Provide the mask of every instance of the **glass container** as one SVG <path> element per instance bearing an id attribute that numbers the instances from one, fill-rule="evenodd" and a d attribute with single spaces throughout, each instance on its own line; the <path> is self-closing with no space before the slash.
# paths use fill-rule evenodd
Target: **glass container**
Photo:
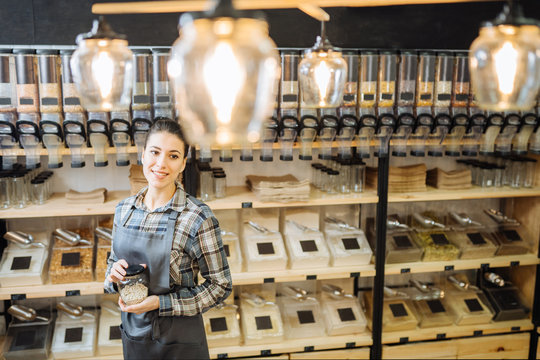
<path id="1" fill-rule="evenodd" d="M 419 319 L 419 327 L 421 328 L 442 327 L 451 325 L 454 321 L 453 316 L 450 312 L 446 300 L 440 299 L 433 299 L 431 300 L 425 300 L 415 301 L 414 304 L 418 313 Z"/>
<path id="2" fill-rule="evenodd" d="M 40 49 L 36 51 L 38 64 L 39 86 L 40 107 L 41 113 L 56 112 L 62 112 L 62 99 L 60 75 L 59 50 Z"/>
<path id="3" fill-rule="evenodd" d="M 331 258 L 330 262 L 332 266 L 348 266 L 361 265 L 370 263 L 372 255 L 372 251 L 368 243 L 365 233 L 360 229 L 344 223 L 335 224 L 326 222 L 324 231 Z"/>
<path id="4" fill-rule="evenodd" d="M 46 194 L 45 180 L 39 179 L 34 179 L 32 180 L 31 181 L 31 186 L 33 197 L 34 203 L 38 205 L 40 205 L 44 204 L 48 196 L 47 192 Z"/>
<path id="5" fill-rule="evenodd" d="M 343 194 L 347 194 L 351 192 L 351 171 L 353 162 L 352 159 L 350 160 L 344 160 L 342 161 L 342 165 L 340 171 L 339 188 L 339 192 Z"/>
<path id="6" fill-rule="evenodd" d="M 427 112 L 431 113 L 431 108 L 434 103 L 433 99 L 435 79 L 435 65 L 436 57 L 434 52 L 420 52 L 418 64 L 418 75 L 417 84 L 416 101 L 417 113 L 420 113 L 418 108 L 425 107 L 429 107 L 429 109 L 421 110 L 421 112 Z"/>
<path id="7" fill-rule="evenodd" d="M 12 188 L 11 172 L 7 170 L 1 170 L 0 173 L 0 209 L 6 209 L 12 206 L 12 191 L 11 186 Z"/>
<path id="8" fill-rule="evenodd" d="M 535 185 L 535 181 L 536 165 L 537 161 L 536 159 L 528 158 L 524 158 L 525 162 L 525 174 L 523 182 L 523 187 L 527 188 L 531 188 Z"/>
<path id="9" fill-rule="evenodd" d="M 86 127 L 84 113 L 66 112 L 63 127 L 64 125 L 65 143 L 70 148 L 71 156 L 71 168 L 80 168 L 85 166 L 84 156 L 81 150 L 86 147 Z"/>
<path id="10" fill-rule="evenodd" d="M 377 104 L 378 108 L 390 108 L 394 106 L 395 98 L 396 84 L 397 76 L 396 78 L 397 64 L 397 53 L 390 51 L 381 51 L 379 57 L 378 89 Z"/>
<path id="11" fill-rule="evenodd" d="M 278 303 L 283 321 L 286 339 L 310 338 L 325 337 L 325 327 L 319 302 L 317 299 L 308 296 L 299 300 L 288 296 L 282 296 L 278 298 Z"/>
<path id="12" fill-rule="evenodd" d="M 343 97 L 343 107 L 356 107 L 358 102 L 357 103 L 358 91 L 358 84 L 359 76 L 358 72 L 359 66 L 359 56 L 357 52 L 348 50 L 349 51 L 343 51 L 343 57 L 347 65 L 347 72 Z"/>
<path id="13" fill-rule="evenodd" d="M 504 23 L 499 16 L 493 23 L 484 23 L 480 30 L 479 37 L 474 40 L 470 49 L 470 62 L 472 78 L 472 84 L 479 103 L 483 108 L 494 110 L 527 110 L 534 106 L 540 86 L 540 74 L 538 70 L 539 62 L 537 53 L 540 36 L 540 30 L 536 23 L 518 26 Z M 511 21 L 517 20 L 512 15 L 508 14 Z M 509 9 L 507 5 L 505 10 Z"/>
<path id="14" fill-rule="evenodd" d="M 460 156 L 461 152 L 460 151 L 461 141 L 467 131 L 467 128 L 469 124 L 469 118 L 464 114 L 458 114 L 452 118 L 452 124 L 451 128 L 445 138 L 445 144 L 446 146 L 445 155 L 450 156 Z"/>
<path id="15" fill-rule="evenodd" d="M 252 18 L 236 18 L 226 17 L 193 19 L 190 14 L 184 14 L 180 21 L 181 29 L 180 36 L 173 45 L 168 66 L 168 71 L 174 85 L 174 92 L 182 126 L 189 143 L 203 145 L 234 143 L 241 144 L 245 138 L 250 142 L 258 141 L 263 120 L 271 115 L 276 96 L 279 59 L 275 44 L 268 35 L 268 24 L 264 21 Z"/>
<path id="16" fill-rule="evenodd" d="M 149 276 L 145 266 L 139 265 L 131 265 L 125 269 L 126 273 L 123 280 L 118 283 L 118 288 L 121 299 L 128 306 L 141 303 L 148 296 Z"/>
<path id="17" fill-rule="evenodd" d="M 512 146 L 512 152 L 515 154 L 522 155 L 526 154 L 531 136 L 538 124 L 536 114 L 532 113 L 526 113 L 521 118 L 521 125 L 518 132 L 513 139 Z"/>
<path id="18" fill-rule="evenodd" d="M 386 263 L 400 263 L 420 261 L 422 259 L 423 251 L 412 239 L 411 234 L 407 231 L 393 231 L 387 236 L 386 245 Z"/>
<path id="19" fill-rule="evenodd" d="M 411 112 L 403 112 L 398 116 L 397 121 L 396 129 L 392 136 L 392 155 L 398 157 L 405 157 L 407 154 L 407 145 L 408 139 L 414 127 L 415 119 L 412 113 L 412 106 L 408 109 L 406 111 L 410 110 Z M 400 110 L 404 110 L 402 107 Z"/>
<path id="20" fill-rule="evenodd" d="M 80 282 L 89 282 L 94 280 L 93 273 L 94 248 L 93 243 L 93 234 L 91 229 L 82 228 L 71 230 L 80 235 L 81 239 L 85 240 L 76 245 L 64 242 L 58 237 L 54 235 L 54 242 L 51 255 L 49 270 L 49 278 L 52 284 L 60 284 Z"/>
<path id="21" fill-rule="evenodd" d="M 328 186 L 326 190 L 327 194 L 337 194 L 339 191 L 340 175 L 340 171 L 330 170 L 328 173 Z"/>
<path id="22" fill-rule="evenodd" d="M 23 322 L 14 318 L 8 327 L 3 349 L 3 355 L 6 360 L 27 360 L 25 359 L 45 360 L 49 359 L 53 328 L 52 312 L 44 310 L 37 310 L 38 316 L 50 319 L 47 321 L 38 320 L 29 322 Z"/>
<path id="23" fill-rule="evenodd" d="M 284 239 L 289 259 L 289 268 L 294 269 L 311 268 L 321 266 L 325 267 L 329 265 L 330 255 L 323 234 L 315 228 L 304 225 L 302 216 L 309 218 L 309 213 L 303 214 L 297 212 L 294 216 L 286 215 L 286 222 L 284 234 Z"/>
<path id="24" fill-rule="evenodd" d="M 227 226 L 222 222 L 221 238 L 222 240 L 224 251 L 226 255 L 228 261 L 229 267 L 232 273 L 237 273 L 242 272 L 242 264 L 243 266 L 242 254 L 240 250 L 240 242 L 239 238 L 237 234 L 233 232 L 223 230 L 223 226 Z"/>
<path id="25" fill-rule="evenodd" d="M 214 186 L 213 181 L 214 183 L 213 174 L 211 169 L 208 165 L 208 167 L 203 167 L 199 168 L 199 179 L 200 193 L 199 197 L 201 201 L 208 201 L 214 199 Z"/>
<path id="26" fill-rule="evenodd" d="M 15 172 L 11 174 L 11 189 L 12 193 L 11 200 L 13 207 L 18 208 L 25 208 L 28 204 L 28 197 L 27 190 L 24 177 L 26 175 L 22 172 Z"/>
<path id="27" fill-rule="evenodd" d="M 454 321 L 457 326 L 468 325 L 485 324 L 490 322 L 493 316 L 491 311 L 481 298 L 481 293 L 479 294 L 473 291 L 448 291 L 447 304 L 450 310 L 454 315 Z"/>
<path id="28" fill-rule="evenodd" d="M 14 75 L 11 70 L 10 62 L 13 56 L 11 49 L 0 49 L 0 112 L 14 112 L 16 108 L 17 101 L 16 90 L 16 80 Z"/>
<path id="29" fill-rule="evenodd" d="M 364 115 L 364 111 L 367 109 L 373 109 L 376 103 L 376 102 L 378 71 L 379 71 L 378 56 L 376 52 L 370 51 L 362 51 L 360 57 L 359 101 L 361 115 Z"/>
<path id="30" fill-rule="evenodd" d="M 414 313 L 411 309 L 413 308 L 412 303 L 405 296 L 404 298 L 388 297 L 385 295 L 383 302 L 383 316 L 382 321 L 383 331 L 387 332 L 394 331 L 398 331 L 415 330 L 418 322 Z M 366 291 L 364 294 L 364 302 L 366 306 L 366 312 L 372 316 L 373 308 L 373 295 L 372 291 Z"/>
<path id="31" fill-rule="evenodd" d="M 321 300 L 322 310 L 326 326 L 326 332 L 329 336 L 359 333 L 365 331 L 367 325 L 367 321 L 357 298 L 353 296 L 344 296 L 338 300 L 324 294 L 323 295 Z"/>
<path id="32" fill-rule="evenodd" d="M 351 175 L 350 184 L 352 192 L 358 193 L 363 192 L 364 188 L 365 180 L 365 168 L 366 164 L 362 160 L 358 159 L 354 159 L 352 162 Z"/>
<path id="33" fill-rule="evenodd" d="M 226 187 L 227 189 L 227 175 L 224 174 L 226 173 L 215 173 L 214 176 L 214 196 L 218 199 L 224 198 L 227 194 Z"/>
<path id="34" fill-rule="evenodd" d="M 400 56 L 399 69 L 398 85 L 397 100 L 397 104 L 399 108 L 407 107 L 406 112 L 412 113 L 412 108 L 414 104 L 416 88 L 417 70 L 417 61 L 418 63 L 416 52 L 412 51 L 402 51 Z"/>
<path id="35" fill-rule="evenodd" d="M 73 76 L 71 70 L 70 63 L 74 50 L 60 50 L 60 54 L 62 67 L 62 91 L 63 101 L 62 103 L 64 112 L 83 112 L 84 110 L 81 104 L 80 97 L 77 91 L 76 86 L 73 80 Z"/>
<path id="36" fill-rule="evenodd" d="M 17 112 L 39 112 L 38 83 L 34 60 L 36 51 L 28 49 L 15 49 L 13 52 L 15 56 L 16 73 L 17 81 Z"/>
<path id="37" fill-rule="evenodd" d="M 469 103 L 470 84 L 470 80 L 468 60 L 468 53 L 464 52 L 459 52 L 455 54 L 454 62 L 453 83 L 452 107 L 467 107 Z"/>
<path id="38" fill-rule="evenodd" d="M 452 88 L 453 66 L 454 59 L 451 53 L 447 52 L 437 52 L 435 78 L 434 101 L 434 108 L 446 108 L 450 107 L 452 98 Z"/>
<path id="39" fill-rule="evenodd" d="M 454 260 L 458 258 L 460 253 L 459 249 L 453 244 L 449 240 L 444 232 L 438 232 L 413 232 L 413 238 L 417 243 L 421 247 L 424 249 L 423 261 L 429 261 Z"/>
<path id="40" fill-rule="evenodd" d="M 131 105 L 133 110 L 151 110 L 152 93 L 151 84 L 151 67 L 150 69 L 151 53 L 149 49 L 134 49 L 133 52 L 134 71 L 132 100 Z"/>
<path id="41" fill-rule="evenodd" d="M 45 278 L 45 267 L 48 256 L 48 251 L 46 247 L 36 248 L 29 248 L 25 249 L 15 246 L 11 246 L 4 251 L 0 265 L 0 287 L 42 285 Z"/>
<path id="42" fill-rule="evenodd" d="M 279 308 L 276 304 L 265 299 L 260 302 L 254 302 L 244 298 L 241 293 L 240 310 L 240 317 L 243 331 L 244 345 L 256 345 L 272 343 L 277 343 L 283 340 L 284 336 L 284 331 L 283 324 Z"/>
<path id="43" fill-rule="evenodd" d="M 101 302 L 101 310 L 99 319 L 99 323 L 97 343 L 97 348 L 99 356 L 114 355 L 122 355 L 122 342 L 120 326 L 121 324 L 121 313 L 118 305 L 110 301 Z"/>
<path id="44" fill-rule="evenodd" d="M 203 314 L 204 325 L 208 344 L 210 347 L 229 346 L 239 346 L 242 338 L 240 328 L 239 322 L 238 307 L 235 305 L 227 305 L 221 304 L 213 308 Z"/>
<path id="45" fill-rule="evenodd" d="M 262 212 L 263 213 L 247 214 L 245 218 L 250 220 L 243 225 L 242 250 L 246 264 L 246 271 L 273 271 L 287 268 L 288 259 L 281 233 L 278 231 L 279 227 L 277 214 Z"/>
<path id="46" fill-rule="evenodd" d="M 152 55 L 153 98 L 154 110 L 154 119 L 156 120 L 162 118 L 169 118 L 173 119 L 174 117 L 172 113 L 173 105 L 173 99 L 172 88 L 171 90 L 167 70 L 167 65 L 169 58 L 169 54 L 170 50 L 167 48 L 152 48 Z"/>
<path id="47" fill-rule="evenodd" d="M 523 237 L 520 233 L 522 232 L 519 228 L 519 226 L 506 225 L 500 226 L 498 230 L 493 234 L 496 241 L 498 242 L 499 246 L 496 256 L 511 255 L 519 255 L 528 253 L 531 251 L 530 246 L 527 239 Z"/>
<path id="48" fill-rule="evenodd" d="M 81 317 L 74 319 L 62 311 L 59 311 L 55 324 L 54 333 L 51 346 L 51 352 L 55 359 L 72 359 L 78 357 L 91 357 L 95 356 L 97 332 L 97 313 L 86 309 Z"/>
<path id="49" fill-rule="evenodd" d="M 96 257 L 95 272 L 95 277 L 96 281 L 105 281 L 105 276 L 108 266 L 108 259 L 110 255 L 111 249 L 111 242 L 108 237 L 104 237 L 97 232 L 95 232 L 97 239 Z"/>
<path id="50" fill-rule="evenodd" d="M 298 66 L 299 60 L 299 54 L 295 51 L 281 51 L 281 60 L 280 105 L 280 109 L 297 109 L 299 102 Z"/>
<path id="51" fill-rule="evenodd" d="M 104 167 L 108 165 L 108 159 L 106 150 L 109 146 L 109 132 L 110 124 L 108 112 L 89 112 L 87 124 L 89 141 L 94 151 L 94 167 Z"/>

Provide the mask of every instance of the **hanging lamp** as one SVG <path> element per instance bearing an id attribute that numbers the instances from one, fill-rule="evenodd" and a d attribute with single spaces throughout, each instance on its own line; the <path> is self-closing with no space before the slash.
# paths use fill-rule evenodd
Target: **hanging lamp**
<path id="1" fill-rule="evenodd" d="M 100 19 L 94 21 L 92 30 L 88 33 L 78 34 L 76 41 L 78 46 L 71 59 L 70 64 L 74 82 L 78 91 L 83 107 L 88 111 L 109 111 L 114 108 L 130 108 L 133 71 L 133 55 L 129 48 L 125 35 L 115 33 L 102 16 Z"/>
<path id="2" fill-rule="evenodd" d="M 479 35 L 471 45 L 469 56 L 470 73 L 473 89 L 480 108 L 497 111 L 516 110 L 528 110 L 533 108 L 540 85 L 540 33 L 539 22 L 533 19 L 524 18 L 522 10 L 518 2 L 510 0 L 496 19 L 482 24 Z"/>
<path id="3" fill-rule="evenodd" d="M 327 108 L 340 106 L 343 96 L 347 71 L 347 65 L 340 50 L 332 46 L 326 35 L 325 26 L 325 21 L 321 21 L 321 35 L 317 37 L 315 45 L 310 49 L 305 50 L 303 58 L 299 65 L 298 71 L 301 97 L 303 105 L 310 107 Z"/>
<path id="4" fill-rule="evenodd" d="M 258 141 L 263 121 L 271 116 L 277 90 L 279 58 L 275 43 L 268 35 L 268 25 L 259 13 L 234 10 L 231 0 L 219 0 L 215 8 L 205 13 L 188 13 L 181 15 L 179 23 L 179 37 L 172 46 L 168 67 L 168 72 L 174 87 L 176 104 L 180 118 L 180 122 L 190 143 L 205 146 Z"/>

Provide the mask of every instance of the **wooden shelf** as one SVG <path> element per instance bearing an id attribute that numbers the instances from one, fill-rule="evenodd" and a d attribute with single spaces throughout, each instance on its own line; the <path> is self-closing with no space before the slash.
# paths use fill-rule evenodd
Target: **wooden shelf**
<path id="1" fill-rule="evenodd" d="M 255 356 L 295 352 L 303 352 L 308 347 L 313 350 L 317 350 L 352 347 L 367 346 L 372 344 L 371 332 L 363 332 L 365 333 L 347 335 L 318 337 L 303 339 L 290 339 L 274 344 L 233 346 L 210 348 L 210 354 L 211 358 L 221 358 L 227 355 L 226 357 Z"/>
<path id="2" fill-rule="evenodd" d="M 9 208 L 4 210 L 0 210 L 0 219 L 26 218 L 45 217 L 68 216 L 97 215 L 102 215 L 113 214 L 117 203 L 130 195 L 129 191 L 107 191 L 107 201 L 103 203 L 87 204 L 68 204 L 65 198 L 65 193 L 55 193 L 42 205 L 30 205 L 21 209 Z"/>
<path id="3" fill-rule="evenodd" d="M 383 332 L 382 337 L 382 344 L 410 342 L 413 341 L 434 340 L 447 338 L 451 338 L 492 334 L 508 333 L 518 331 L 527 331 L 533 329 L 533 325 L 530 319 L 517 320 L 500 322 L 492 322 L 487 324 L 473 325 L 467 325 L 461 326 L 453 325 L 445 327 L 431 328 L 417 328 L 414 330 L 388 332 Z"/>
<path id="4" fill-rule="evenodd" d="M 493 257 L 478 259 L 461 259 L 449 261 L 414 262 L 408 263 L 387 264 L 385 267 L 385 275 L 392 275 L 404 273 L 421 273 L 458 270 L 478 269 L 485 265 L 495 268 L 496 267 L 504 267 L 522 265 L 535 265 L 540 264 L 540 259 L 534 254 L 525 254 L 523 255 L 495 256 Z"/>
<path id="5" fill-rule="evenodd" d="M 503 187 L 497 188 L 495 187 L 483 188 L 475 186 L 469 189 L 457 190 L 441 190 L 428 186 L 428 190 L 423 192 L 399 193 L 388 193 L 388 199 L 389 203 L 404 202 L 435 201 L 448 200 L 457 200 L 476 199 L 495 198 L 532 197 L 540 196 L 540 187 L 514 189 L 509 187 Z"/>

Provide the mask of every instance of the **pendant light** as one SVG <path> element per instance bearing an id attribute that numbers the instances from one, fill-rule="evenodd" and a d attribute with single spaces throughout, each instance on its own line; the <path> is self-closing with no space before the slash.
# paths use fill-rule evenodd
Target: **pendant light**
<path id="1" fill-rule="evenodd" d="M 205 13 L 187 13 L 180 16 L 179 37 L 172 46 L 170 59 L 168 63 L 168 72 L 174 87 L 175 99 L 180 118 L 180 123 L 190 143 L 205 146 L 258 141 L 263 121 L 271 116 L 276 95 L 279 72 L 279 58 L 275 43 L 268 35 L 268 25 L 259 13 L 238 11 L 233 8 L 231 0 L 220 0 L 214 9 Z"/>
<path id="2" fill-rule="evenodd" d="M 126 36 L 114 32 L 102 17 L 94 21 L 92 30 L 88 33 L 78 35 L 76 41 L 78 46 L 71 59 L 70 63 L 74 82 L 80 96 L 81 102 L 87 111 L 109 111 L 114 108 L 130 108 L 133 70 L 133 55 L 127 46 Z"/>
<path id="3" fill-rule="evenodd" d="M 315 44 L 312 48 L 305 51 L 304 57 L 300 63 L 298 72 L 300 85 L 300 91 L 303 105 L 310 107 L 326 108 L 333 107 L 338 107 L 341 103 L 343 95 L 347 71 L 347 65 L 339 49 L 333 47 L 326 36 L 325 25 L 325 21 L 321 21 L 321 36 L 318 36 Z"/>
<path id="4" fill-rule="evenodd" d="M 524 18 L 522 10 L 517 1 L 509 1 L 497 18 L 492 21 L 483 23 L 478 36 L 471 45 L 469 57 L 471 81 L 478 103 L 481 108 L 498 111 L 515 110 L 528 110 L 533 108 L 540 85 L 540 29 L 537 20 Z"/>

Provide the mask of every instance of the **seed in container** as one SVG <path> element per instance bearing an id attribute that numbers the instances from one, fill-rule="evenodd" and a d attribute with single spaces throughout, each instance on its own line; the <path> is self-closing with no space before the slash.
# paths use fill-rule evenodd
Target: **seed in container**
<path id="1" fill-rule="evenodd" d="M 123 302 L 128 306 L 140 303 L 148 296 L 148 274 L 143 265 L 132 265 L 125 268 L 126 272 L 125 279 L 118 284 L 119 292 Z"/>

